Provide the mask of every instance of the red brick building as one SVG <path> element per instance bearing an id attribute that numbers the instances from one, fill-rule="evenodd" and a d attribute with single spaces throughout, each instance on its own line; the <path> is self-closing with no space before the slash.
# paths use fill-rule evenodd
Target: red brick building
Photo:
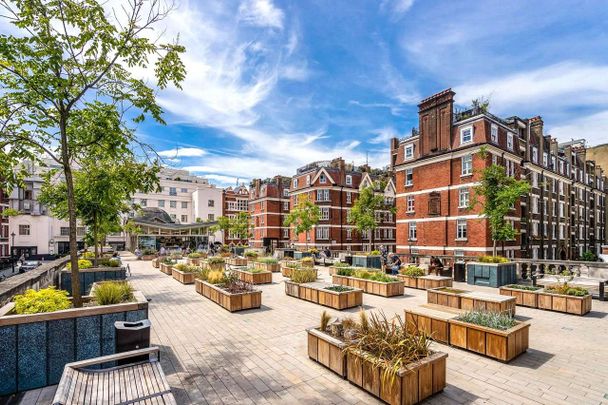
<path id="1" fill-rule="evenodd" d="M 222 215 L 229 218 L 234 218 L 239 212 L 248 212 L 249 191 L 243 184 L 235 188 L 229 187 L 223 190 L 222 195 L 222 200 L 223 204 L 222 209 Z M 225 235 L 224 242 L 226 245 L 231 243 L 236 244 L 241 243 L 243 244 L 248 242 L 248 238 L 239 239 L 238 235 L 229 234 Z"/>
<path id="2" fill-rule="evenodd" d="M 604 241 L 606 214 L 606 181 L 603 171 L 592 162 L 585 160 L 584 150 L 577 145 L 560 145 L 549 135 L 544 134 L 540 117 L 525 119 L 514 117 L 502 119 L 478 107 L 454 113 L 454 93 L 449 89 L 423 100 L 419 105 L 419 132 L 415 130 L 410 138 L 391 140 L 391 166 L 395 172 L 397 193 L 397 251 L 406 254 L 465 256 L 488 254 L 492 249 L 492 240 L 487 220 L 479 215 L 481 208 L 469 209 L 475 186 L 479 184 L 480 170 L 493 164 L 503 165 L 510 176 L 528 178 L 532 185 L 532 192 L 516 203 L 508 217 L 519 234 L 515 240 L 504 243 L 500 248 L 506 257 L 573 258 L 587 250 L 598 251 Z M 480 153 L 483 147 L 488 153 L 484 156 Z M 585 207 L 584 201 L 594 201 Z"/>
<path id="3" fill-rule="evenodd" d="M 255 247 L 287 247 L 289 244 L 289 228 L 283 226 L 285 215 L 289 213 L 290 209 L 289 189 L 291 178 L 282 176 L 275 176 L 274 178 L 265 180 L 255 179 L 251 182 L 249 198 L 249 210 L 251 217 L 253 229 L 252 231 L 253 235 L 250 241 L 251 245 Z"/>
<path id="4" fill-rule="evenodd" d="M 370 170 L 367 166 L 357 167 L 345 163 L 341 157 L 330 161 L 314 162 L 298 169 L 296 175 L 292 177 L 290 193 L 292 207 L 296 204 L 300 196 L 305 195 L 321 208 L 321 221 L 310 231 L 308 243 L 305 234 L 295 235 L 292 231 L 291 238 L 292 242 L 297 248 L 314 247 L 321 249 L 327 247 L 331 250 L 344 250 L 361 251 L 367 249 L 371 238 L 372 250 L 383 244 L 390 250 L 394 250 L 395 240 L 395 217 L 391 211 L 379 211 L 377 214 L 379 225 L 374 234 L 362 235 L 357 233 L 354 226 L 348 223 L 348 213 L 358 196 L 360 189 L 374 184 L 375 180 L 381 180 L 382 187 L 376 192 L 384 194 L 387 201 L 392 207 L 394 203 L 395 191 L 394 183 L 389 173 L 377 170 Z"/>
<path id="5" fill-rule="evenodd" d="M 8 196 L 4 192 L 0 187 L 0 258 L 5 258 L 10 257 L 9 238 L 9 221 L 8 217 L 4 217 L 1 215 L 4 209 L 9 208 Z"/>

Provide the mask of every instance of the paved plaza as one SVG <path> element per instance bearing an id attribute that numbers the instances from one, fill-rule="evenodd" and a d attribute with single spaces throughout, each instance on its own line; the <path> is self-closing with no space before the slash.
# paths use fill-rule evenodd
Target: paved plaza
<path id="1" fill-rule="evenodd" d="M 268 403 L 303 404 L 366 404 L 379 403 L 376 399 L 307 357 L 305 328 L 317 325 L 324 307 L 286 296 L 281 273 L 274 273 L 272 285 L 257 286 L 263 290 L 262 309 L 231 313 L 196 293 L 193 285 L 183 285 L 152 267 L 151 262 L 127 261 L 132 269 L 131 282 L 150 299 L 150 316 L 152 323 L 152 344 L 161 347 L 162 365 L 179 404 L 264 404 Z M 532 321 L 529 351 L 507 364 L 464 351 L 433 343 L 434 348 L 448 353 L 447 387 L 444 392 L 424 402 L 431 404 L 481 403 L 502 404 L 608 404 L 608 303 L 593 300 L 593 312 L 584 317 L 517 307 L 517 319 Z M 383 310 L 388 316 L 397 313 L 403 316 L 403 310 L 425 303 L 426 292 L 407 288 L 402 297 L 386 298 L 364 294 L 364 306 L 367 311 Z M 21 399 L 21 404 L 46 403 L 52 398 L 55 386 L 26 393 Z M 477 287 L 456 283 L 456 287 L 496 292 L 496 289 Z M 336 316 L 356 315 L 357 309 L 342 312 L 326 309 Z M 327 269 L 319 267 L 322 279 L 329 279 Z"/>

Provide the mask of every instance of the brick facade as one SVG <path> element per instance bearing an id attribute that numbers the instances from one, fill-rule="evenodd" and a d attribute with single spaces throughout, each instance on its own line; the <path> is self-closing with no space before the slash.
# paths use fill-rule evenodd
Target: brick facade
<path id="1" fill-rule="evenodd" d="M 250 186 L 249 205 L 249 210 L 252 222 L 252 237 L 250 240 L 251 245 L 255 247 L 264 247 L 268 246 L 277 247 L 287 247 L 289 244 L 289 228 L 283 226 L 285 215 L 289 213 L 290 208 L 289 187 L 291 178 L 282 176 L 275 176 L 274 178 L 265 180 L 257 179 L 253 180 Z"/>
<path id="2" fill-rule="evenodd" d="M 376 192 L 385 195 L 390 205 L 394 204 L 395 189 L 391 176 L 386 173 L 375 173 L 367 167 L 356 167 L 346 164 L 342 158 L 338 158 L 331 161 L 315 162 L 300 168 L 292 178 L 290 191 L 291 205 L 295 206 L 300 196 L 305 195 L 321 209 L 321 220 L 309 233 L 307 242 L 305 234 L 296 235 L 292 232 L 291 241 L 297 248 L 312 247 L 323 250 L 326 246 L 331 250 L 361 251 L 369 248 L 370 236 L 373 249 L 383 244 L 390 250 L 394 250 L 395 242 L 395 215 L 387 211 L 377 212 L 379 223 L 378 229 L 371 235 L 361 235 L 356 230 L 353 225 L 348 223 L 348 212 L 357 198 L 360 188 L 372 185 L 378 175 L 384 175 L 386 186 Z"/>
<path id="3" fill-rule="evenodd" d="M 414 131 L 411 137 L 391 140 L 391 165 L 395 173 L 397 217 L 397 252 L 408 254 L 471 256 L 490 253 L 492 249 L 491 233 L 486 219 L 479 216 L 482 207 L 470 209 L 468 203 L 473 199 L 473 187 L 479 184 L 482 169 L 493 164 L 504 165 L 508 174 L 518 178 L 527 178 L 533 186 L 531 193 L 517 202 L 508 217 L 518 232 L 516 239 L 500 245 L 498 250 L 510 257 L 566 258 L 573 259 L 588 250 L 599 254 L 601 244 L 606 243 L 606 178 L 601 168 L 585 158 L 585 148 L 578 143 L 560 144 L 550 136 L 543 133 L 543 123 L 540 117 L 525 119 L 514 117 L 502 119 L 479 108 L 454 113 L 453 91 L 446 90 L 422 101 L 419 105 L 419 122 L 420 132 Z M 484 157 L 480 152 L 482 147 L 488 152 Z"/>
<path id="4" fill-rule="evenodd" d="M 222 216 L 230 218 L 234 218 L 239 212 L 248 212 L 249 191 L 243 184 L 235 188 L 229 187 L 223 190 L 222 195 Z M 248 238 L 239 239 L 238 236 L 231 234 L 226 234 L 224 238 L 224 244 L 244 244 L 248 242 Z"/>

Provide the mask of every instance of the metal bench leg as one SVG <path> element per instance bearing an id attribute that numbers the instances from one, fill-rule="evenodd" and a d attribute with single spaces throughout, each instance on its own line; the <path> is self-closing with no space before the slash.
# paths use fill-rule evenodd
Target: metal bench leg
<path id="1" fill-rule="evenodd" d="M 601 301 L 605 301 L 606 300 L 605 293 L 605 282 L 603 281 L 599 283 L 599 295 L 598 299 Z"/>

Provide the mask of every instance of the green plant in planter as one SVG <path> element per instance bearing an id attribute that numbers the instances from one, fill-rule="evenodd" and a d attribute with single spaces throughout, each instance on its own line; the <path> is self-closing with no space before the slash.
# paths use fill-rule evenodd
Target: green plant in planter
<path id="1" fill-rule="evenodd" d="M 147 256 L 155 255 L 158 252 L 155 249 L 147 248 L 142 250 L 142 255 Z"/>
<path id="2" fill-rule="evenodd" d="M 195 272 L 194 276 L 195 278 L 201 280 L 206 281 L 208 280 L 208 276 L 210 272 L 210 271 L 208 268 L 204 269 L 200 267 L 197 267 L 198 270 Z"/>
<path id="3" fill-rule="evenodd" d="M 339 268 L 336 272 L 337 275 L 342 276 L 349 276 L 347 277 L 353 276 L 355 270 L 352 268 Z"/>
<path id="4" fill-rule="evenodd" d="M 506 285 L 505 288 L 515 289 L 527 291 L 536 291 L 541 289 L 543 287 L 538 287 L 525 285 L 517 284 L 512 284 L 510 285 Z"/>
<path id="5" fill-rule="evenodd" d="M 321 315 L 320 325 L 319 329 L 323 332 L 326 332 L 327 330 L 328 325 L 331 318 L 331 316 L 326 312 L 328 311 L 324 310 Z"/>
<path id="6" fill-rule="evenodd" d="M 339 292 L 343 292 L 352 291 L 353 289 L 353 288 L 345 286 L 339 285 L 333 285 L 331 286 L 330 286 L 323 288 L 330 291 Z"/>
<path id="7" fill-rule="evenodd" d="M 480 310 L 472 310 L 459 315 L 456 319 L 460 321 L 499 330 L 506 330 L 513 327 L 518 323 L 507 313 L 503 313 Z"/>
<path id="8" fill-rule="evenodd" d="M 98 261 L 98 265 L 102 267 L 119 267 L 120 265 L 120 260 L 113 258 L 105 258 Z"/>
<path id="9" fill-rule="evenodd" d="M 79 259 L 78 262 L 78 269 L 81 270 L 91 268 L 93 267 L 93 263 L 89 260 L 85 259 Z M 69 270 L 71 270 L 71 264 L 69 261 L 66 265 L 66 269 Z"/>
<path id="10" fill-rule="evenodd" d="M 92 292 L 94 298 L 98 305 L 111 305 L 131 301 L 133 300 L 133 289 L 129 282 L 125 281 L 107 281 L 96 284 Z"/>
<path id="11" fill-rule="evenodd" d="M 308 253 L 315 254 L 319 253 L 319 250 L 316 248 L 313 247 L 308 249 Z"/>
<path id="12" fill-rule="evenodd" d="M 269 257 L 261 257 L 263 258 L 259 258 L 255 261 L 262 263 L 267 264 L 277 264 L 278 262 L 279 261 L 275 258 Z"/>
<path id="13" fill-rule="evenodd" d="M 366 255 L 371 256 L 376 256 L 380 255 L 380 251 L 376 250 L 373 250 L 371 251 Z"/>
<path id="14" fill-rule="evenodd" d="M 83 259 L 93 259 L 95 258 L 95 254 L 94 252 L 84 251 L 81 257 Z"/>
<path id="15" fill-rule="evenodd" d="M 161 260 L 161 263 L 168 265 L 171 265 L 175 263 L 175 261 L 169 257 L 166 257 Z"/>
<path id="16" fill-rule="evenodd" d="M 302 266 L 303 265 L 314 264 L 314 259 L 311 257 L 305 257 L 301 259 Z"/>
<path id="17" fill-rule="evenodd" d="M 293 272 L 291 276 L 291 281 L 297 284 L 312 282 L 316 281 L 317 277 L 316 270 L 312 269 L 299 269 Z"/>
<path id="18" fill-rule="evenodd" d="M 506 263 L 510 262 L 510 260 L 504 257 L 500 256 L 492 256 L 486 255 L 484 256 L 480 256 L 478 259 L 479 262 L 484 263 Z"/>
<path id="19" fill-rule="evenodd" d="M 210 265 L 224 264 L 225 263 L 225 259 L 223 257 L 219 257 L 215 256 L 207 259 L 207 263 Z"/>
<path id="20" fill-rule="evenodd" d="M 190 273 L 197 272 L 201 270 L 201 268 L 197 266 L 189 265 L 181 263 L 174 266 L 175 269 L 180 271 L 183 272 Z"/>
<path id="21" fill-rule="evenodd" d="M 254 251 L 246 251 L 244 254 L 244 256 L 250 259 L 254 259 L 258 257 L 258 252 Z"/>
<path id="22" fill-rule="evenodd" d="M 68 292 L 63 290 L 57 290 L 53 287 L 42 289 L 36 291 L 29 288 L 24 294 L 16 295 L 13 299 L 15 306 L 14 310 L 16 314 L 31 314 L 51 312 L 68 309 L 72 307 L 71 302 L 68 297 Z"/>
<path id="23" fill-rule="evenodd" d="M 334 262 L 333 267 L 339 268 L 341 267 L 348 268 L 353 266 L 347 263 L 337 262 L 339 263 L 335 263 Z"/>
<path id="24" fill-rule="evenodd" d="M 193 259 L 197 259 L 202 257 L 202 254 L 197 252 L 189 253 L 187 257 Z"/>
<path id="25" fill-rule="evenodd" d="M 416 266 L 408 266 L 407 268 L 401 269 L 399 270 L 400 274 L 411 277 L 421 277 L 425 275 L 425 271 L 422 269 Z"/>
<path id="26" fill-rule="evenodd" d="M 584 296 L 589 295 L 589 290 L 582 287 L 572 286 L 567 283 L 562 284 L 553 286 L 545 287 L 545 292 L 554 294 L 574 296 Z"/>
<path id="27" fill-rule="evenodd" d="M 266 272 L 265 270 L 253 267 L 249 267 L 244 270 L 244 271 L 255 274 L 262 273 L 262 272 Z"/>
<path id="28" fill-rule="evenodd" d="M 220 284 L 225 283 L 227 279 L 225 274 L 224 271 L 209 271 L 208 275 L 207 276 L 207 281 L 212 284 Z"/>

